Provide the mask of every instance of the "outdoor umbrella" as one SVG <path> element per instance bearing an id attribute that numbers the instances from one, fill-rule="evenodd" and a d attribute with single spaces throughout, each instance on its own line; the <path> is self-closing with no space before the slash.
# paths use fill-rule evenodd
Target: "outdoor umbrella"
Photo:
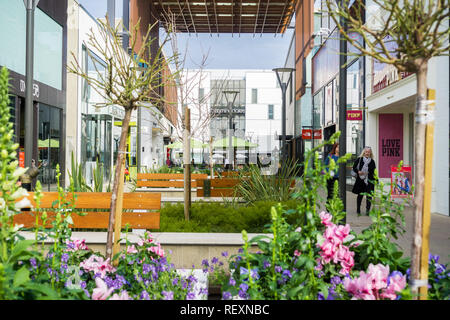
<path id="1" fill-rule="evenodd" d="M 236 137 L 232 137 L 232 147 L 234 148 L 239 147 L 246 148 L 246 147 L 250 148 L 254 148 L 258 146 L 257 144 L 249 142 L 240 138 Z M 219 140 L 217 140 L 212 144 L 213 149 L 218 148 L 228 148 L 229 142 L 229 138 L 227 137 Z"/>
<path id="2" fill-rule="evenodd" d="M 190 147 L 192 149 L 200 149 L 208 147 L 208 144 L 203 144 L 201 141 L 191 138 L 191 142 Z M 183 149 L 183 142 L 181 141 L 177 141 L 177 142 L 167 145 L 167 148 L 172 149 Z"/>
<path id="3" fill-rule="evenodd" d="M 38 148 L 49 148 L 47 147 L 54 148 L 59 148 L 59 140 L 55 139 L 51 139 L 41 140 L 39 138 L 38 143 Z"/>

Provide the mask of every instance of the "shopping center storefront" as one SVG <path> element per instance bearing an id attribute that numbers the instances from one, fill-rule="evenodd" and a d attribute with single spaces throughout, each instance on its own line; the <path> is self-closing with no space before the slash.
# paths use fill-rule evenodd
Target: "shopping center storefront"
<path id="1" fill-rule="evenodd" d="M 33 126 L 25 125 L 25 111 L 26 81 L 25 73 L 26 51 L 26 11 L 23 1 L 0 1 L 0 66 L 6 66 L 10 72 L 10 93 L 11 121 L 13 125 L 16 142 L 19 143 L 18 156 L 20 160 L 25 158 L 25 135 L 33 135 L 33 152 L 32 157 L 41 167 L 40 173 L 37 178 L 41 183 L 44 191 L 51 191 L 56 190 L 56 166 L 59 165 L 61 173 L 65 171 L 63 147 L 65 143 L 64 134 L 64 121 L 66 104 L 65 95 L 66 85 L 64 77 L 65 73 L 66 55 L 65 48 L 67 39 L 66 32 L 67 10 L 67 2 L 60 1 L 41 0 L 35 10 L 34 27 L 34 78 L 32 90 L 33 100 Z M 18 162 L 23 165 L 22 161 Z"/>
<path id="2" fill-rule="evenodd" d="M 313 96 L 313 102 L 311 122 L 311 126 L 304 128 L 311 130 L 311 136 L 312 146 L 314 147 L 327 140 L 339 129 L 339 107 L 338 103 L 339 87 L 339 43 L 336 29 L 323 44 L 312 59 L 312 64 L 313 84 L 312 88 Z M 364 105 L 364 81 L 365 67 L 363 58 L 355 58 L 350 56 L 346 58 L 349 60 L 346 68 L 347 80 L 346 128 L 347 134 L 346 139 L 347 143 L 346 148 L 347 153 L 351 153 L 352 157 L 347 166 L 347 177 L 348 183 L 351 183 L 350 169 L 353 162 L 360 154 L 365 144 L 365 121 L 366 115 Z M 320 153 L 320 157 L 323 159 L 330 153 L 331 145 L 327 145 Z M 353 50 L 350 46 L 349 51 Z"/>

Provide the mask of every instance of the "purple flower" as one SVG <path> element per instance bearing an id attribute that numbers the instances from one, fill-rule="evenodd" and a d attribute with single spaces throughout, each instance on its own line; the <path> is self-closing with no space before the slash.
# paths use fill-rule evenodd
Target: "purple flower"
<path id="1" fill-rule="evenodd" d="M 291 272 L 290 271 L 286 269 L 286 270 L 283 271 L 282 276 L 287 278 L 291 278 L 292 276 Z"/>
<path id="2" fill-rule="evenodd" d="M 67 262 L 69 258 L 69 254 L 65 253 L 63 253 L 61 257 L 61 261 L 65 263 Z"/>
<path id="3" fill-rule="evenodd" d="M 228 256 L 228 252 L 226 251 L 225 251 L 220 254 L 224 257 L 227 257 Z"/>
<path id="4" fill-rule="evenodd" d="M 150 300 L 150 297 L 147 291 L 143 290 L 140 295 L 140 299 L 143 300 Z"/>
<path id="5" fill-rule="evenodd" d="M 260 277 L 258 273 L 256 268 L 252 270 L 251 271 L 251 277 L 254 279 L 259 279 Z"/>
<path id="6" fill-rule="evenodd" d="M 151 269 L 151 265 L 147 264 L 143 264 L 143 274 L 146 274 L 150 272 L 152 268 Z"/>
<path id="7" fill-rule="evenodd" d="M 162 291 L 163 297 L 164 295 L 164 300 L 172 300 L 174 299 L 174 295 L 173 291 Z"/>
<path id="8" fill-rule="evenodd" d="M 214 264 L 217 264 L 219 260 L 218 259 L 217 257 L 213 257 L 211 261 L 213 265 Z"/>
<path id="9" fill-rule="evenodd" d="M 270 267 L 271 264 L 267 261 L 264 261 L 263 264 L 263 268 L 266 269 L 266 268 Z"/>
<path id="10" fill-rule="evenodd" d="M 229 280 L 229 285 L 233 286 L 236 285 L 236 282 L 231 276 Z"/>
<path id="11" fill-rule="evenodd" d="M 337 285 L 341 283 L 342 282 L 340 277 L 339 276 L 335 276 L 333 277 L 332 277 L 330 281 L 331 283 L 332 284 L 336 286 Z"/>
<path id="12" fill-rule="evenodd" d="M 244 292 L 246 292 L 247 291 L 249 286 L 245 283 L 243 283 L 238 287 Z"/>
<path id="13" fill-rule="evenodd" d="M 223 300 L 230 300 L 232 297 L 231 293 L 227 291 L 225 291 L 222 296 Z"/>
<path id="14" fill-rule="evenodd" d="M 209 263 L 207 259 L 203 259 L 205 260 L 202 260 L 202 265 L 206 267 L 209 267 Z"/>
<path id="15" fill-rule="evenodd" d="M 36 268 L 37 266 L 36 259 L 34 258 L 30 258 L 30 260 L 29 260 L 33 268 Z"/>
<path id="16" fill-rule="evenodd" d="M 435 261 L 433 262 L 437 263 L 438 263 L 438 262 L 440 258 L 440 256 L 438 255 L 432 255 L 430 252 L 429 257 L 429 262 Z"/>
<path id="17" fill-rule="evenodd" d="M 193 292 L 189 292 L 186 297 L 186 300 L 194 300 L 195 298 L 195 293 Z"/>
<path id="18" fill-rule="evenodd" d="M 282 270 L 283 270 L 281 266 L 275 266 L 275 271 L 278 272 L 282 272 Z"/>
<path id="19" fill-rule="evenodd" d="M 176 286 L 178 283 L 178 278 L 176 278 L 172 281 L 172 285 Z"/>
<path id="20" fill-rule="evenodd" d="M 243 267 L 240 268 L 240 273 L 241 275 L 245 275 L 249 273 L 247 269 Z"/>

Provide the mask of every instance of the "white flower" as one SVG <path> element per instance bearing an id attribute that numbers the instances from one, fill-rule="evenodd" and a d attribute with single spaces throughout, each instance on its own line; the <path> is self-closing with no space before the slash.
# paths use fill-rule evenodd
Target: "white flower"
<path id="1" fill-rule="evenodd" d="M 19 209 L 25 208 L 32 207 L 30 200 L 28 198 L 24 197 L 23 199 L 15 203 L 15 209 L 17 210 L 21 210 Z"/>
<path id="2" fill-rule="evenodd" d="M 29 196 L 29 194 L 26 189 L 25 189 L 21 187 L 20 187 L 11 195 L 12 199 L 17 199 L 23 197 Z"/>
<path id="3" fill-rule="evenodd" d="M 0 198 L 0 210 L 3 210 L 6 204 L 4 199 L 2 198 Z"/>
<path id="4" fill-rule="evenodd" d="M 17 167 L 13 174 L 13 178 L 18 178 L 24 174 L 28 169 L 28 168 Z"/>

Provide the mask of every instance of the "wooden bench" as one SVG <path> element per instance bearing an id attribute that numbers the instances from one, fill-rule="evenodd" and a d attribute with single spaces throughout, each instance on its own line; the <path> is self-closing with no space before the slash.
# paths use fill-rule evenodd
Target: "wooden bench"
<path id="1" fill-rule="evenodd" d="M 143 187 L 164 188 L 184 188 L 184 173 L 177 174 L 163 173 L 137 173 L 137 187 L 139 188 Z M 191 187 L 196 189 L 197 185 L 197 181 L 200 179 L 207 179 L 209 175 L 205 174 L 191 174 Z"/>
<path id="2" fill-rule="evenodd" d="M 123 202 L 122 227 L 129 223 L 130 229 L 159 229 L 160 223 L 161 193 L 132 192 L 123 194 Z M 73 222 L 72 228 L 83 228 L 103 229 L 108 228 L 110 202 L 112 193 L 104 192 L 75 192 L 75 207 L 77 211 L 87 215 L 80 216 L 75 211 L 71 215 Z M 57 206 L 58 192 L 44 192 L 40 204 L 40 209 L 46 209 L 48 219 L 46 227 L 51 227 L 51 223 L 55 217 L 55 212 L 51 209 Z M 34 209 L 30 211 L 23 211 L 14 217 L 14 222 L 18 224 L 22 224 L 27 228 L 34 227 L 36 222 Z M 29 192 L 28 198 L 34 208 L 36 206 L 33 192 Z M 72 199 L 72 193 L 67 193 L 68 200 Z M 43 221 L 39 217 L 39 224 L 42 225 Z M 95 211 L 92 209 L 100 209 Z"/>
<path id="3" fill-rule="evenodd" d="M 234 187 L 240 182 L 240 179 L 232 178 L 222 178 L 218 179 L 206 179 L 197 181 L 197 197 L 231 197 L 235 195 Z"/>

